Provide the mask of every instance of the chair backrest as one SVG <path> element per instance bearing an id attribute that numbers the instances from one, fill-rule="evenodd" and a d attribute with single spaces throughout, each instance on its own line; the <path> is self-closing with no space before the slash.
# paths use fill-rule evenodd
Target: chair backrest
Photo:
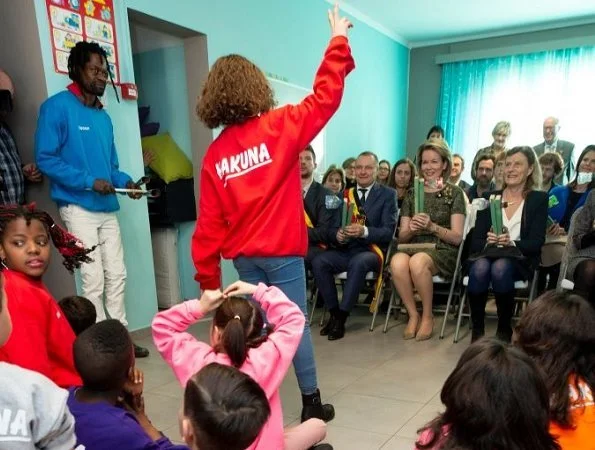
<path id="1" fill-rule="evenodd" d="M 568 233 L 568 237 L 564 253 L 562 259 L 561 264 L 560 275 L 557 284 L 557 288 L 559 289 L 562 281 L 566 278 L 568 267 L 569 256 L 577 251 L 576 250 L 572 237 L 574 233 L 576 218 L 578 214 L 583 208 L 583 206 L 577 208 L 571 217 Z"/>

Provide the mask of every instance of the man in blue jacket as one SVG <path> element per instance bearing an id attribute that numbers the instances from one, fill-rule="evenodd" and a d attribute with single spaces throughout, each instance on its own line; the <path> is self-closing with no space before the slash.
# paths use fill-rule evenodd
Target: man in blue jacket
<path id="1" fill-rule="evenodd" d="M 51 97 L 42 104 L 38 120 L 35 147 L 36 161 L 39 168 L 51 181 L 51 197 L 58 205 L 61 217 L 70 231 L 84 242 L 86 247 L 99 246 L 92 255 L 94 262 L 81 266 L 82 292 L 96 307 L 98 321 L 105 320 L 107 314 L 127 326 L 124 302 L 126 271 L 118 221 L 116 215 L 119 205 L 114 188 L 136 188 L 129 175 L 119 170 L 118 159 L 114 142 L 113 125 L 99 98 L 105 91 L 109 74 L 106 52 L 97 43 L 79 42 L 71 51 L 68 62 L 69 77 L 73 82 L 67 89 Z M 148 356 L 148 350 L 135 345 L 136 357 Z"/>

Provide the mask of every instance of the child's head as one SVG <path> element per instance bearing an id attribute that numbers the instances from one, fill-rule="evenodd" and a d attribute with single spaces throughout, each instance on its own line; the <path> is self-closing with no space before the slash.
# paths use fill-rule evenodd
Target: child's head
<path id="1" fill-rule="evenodd" d="M 185 390 L 183 412 L 180 422 L 181 433 L 188 445 L 195 450 L 243 450 L 252 444 L 270 416 L 270 407 L 265 393 L 258 383 L 247 375 L 232 367 L 215 363 L 211 363 L 203 368 L 188 381 Z"/>
<path id="2" fill-rule="evenodd" d="M 74 332 L 77 336 L 94 324 L 95 324 L 97 317 L 96 309 L 92 302 L 86 298 L 81 296 L 70 296 L 62 299 L 58 303 L 70 325 Z"/>
<path id="3" fill-rule="evenodd" d="M 83 245 L 78 239 L 59 227 L 47 213 L 36 209 L 34 205 L 11 205 L 0 207 L 0 257 L 5 265 L 12 270 L 37 278 L 41 277 L 47 269 L 50 258 L 50 238 L 64 259 L 64 264 L 69 271 L 79 267 L 82 263 L 91 261 L 88 254 L 95 249 L 85 249 Z"/>
<path id="4" fill-rule="evenodd" d="M 489 448 L 526 450 L 558 448 L 548 431 L 549 420 L 548 411 L 549 400 L 546 387 L 539 371 L 534 363 L 527 355 L 496 340 L 483 339 L 469 346 L 462 355 L 456 367 L 447 379 L 441 391 L 441 399 L 446 408 L 444 412 L 427 427 L 432 431 L 433 440 L 426 445 L 417 444 L 419 448 L 433 448 L 439 442 L 440 448 L 474 449 L 478 448 L 485 449 Z M 448 433 L 443 437 L 443 427 L 448 427 Z"/>
<path id="5" fill-rule="evenodd" d="M 0 347 L 5 344 L 9 337 L 12 331 L 12 324 L 11 319 L 6 300 L 6 296 L 4 288 L 4 276 L 0 271 Z"/>
<path id="6" fill-rule="evenodd" d="M 584 380 L 595 392 L 595 309 L 583 298 L 573 293 L 549 291 L 528 305 L 516 328 L 515 344 L 531 357 L 543 371 L 551 400 L 550 407 L 552 418 L 561 425 L 572 426 L 570 412 L 569 385 L 572 375 Z M 582 390 L 577 389 L 578 394 L 582 397 Z"/>
<path id="7" fill-rule="evenodd" d="M 234 366 L 238 368 L 242 366 L 247 356 L 248 349 L 257 347 L 266 340 L 268 335 L 272 330 L 272 325 L 265 325 L 263 315 L 261 311 L 254 302 L 240 297 L 229 297 L 215 311 L 211 336 L 211 344 L 216 351 L 226 353 Z"/>
<path id="8" fill-rule="evenodd" d="M 200 119 L 209 129 L 242 123 L 251 118 L 255 117 L 272 109 L 275 105 L 274 94 L 263 72 L 254 64 L 243 56 L 231 54 L 218 59 L 211 68 L 198 101 L 197 112 Z"/>
<path id="9" fill-rule="evenodd" d="M 99 392 L 111 392 L 121 390 L 127 380 L 130 369 L 134 367 L 134 359 L 133 344 L 127 329 L 116 319 L 111 319 L 96 323 L 79 335 L 75 341 L 73 349 L 75 366 L 83 382 L 85 388 Z"/>

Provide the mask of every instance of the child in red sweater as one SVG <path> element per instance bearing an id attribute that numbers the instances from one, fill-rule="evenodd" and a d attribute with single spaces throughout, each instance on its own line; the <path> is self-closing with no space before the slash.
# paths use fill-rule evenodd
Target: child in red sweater
<path id="1" fill-rule="evenodd" d="M 50 238 L 64 258 L 64 265 L 71 271 L 82 263 L 90 260 L 88 254 L 94 249 L 87 249 L 73 236 L 61 229 L 46 212 L 35 209 L 34 205 L 24 206 L 0 207 L 0 258 L 2 259 L 5 290 L 14 328 L 10 338 L 0 350 L 0 361 L 8 362 L 40 373 L 46 376 L 59 386 L 64 387 L 81 384 L 81 380 L 74 367 L 72 351 L 75 335 L 59 307 L 41 280 L 48 267 L 50 259 Z"/>
<path id="2" fill-rule="evenodd" d="M 254 284 L 262 283 L 277 287 L 307 315 L 304 258 L 307 252 L 308 240 L 304 217 L 301 181 L 297 167 L 300 153 L 318 135 L 340 106 L 347 76 L 355 67 L 347 37 L 351 23 L 340 14 L 336 5 L 329 17 L 332 36 L 314 81 L 313 92 L 298 104 L 276 108 L 273 92 L 263 72 L 250 61 L 240 55 L 229 55 L 218 59 L 211 69 L 197 106 L 198 116 L 209 129 L 225 127 L 208 149 L 202 163 L 198 220 L 192 243 L 192 254 L 197 273 L 195 277 L 203 290 L 219 289 L 221 285 L 220 258 L 232 259 L 242 281 Z M 334 407 L 321 403 L 309 325 L 306 321 L 302 338 L 293 361 L 303 404 L 301 421 L 317 418 L 327 421 L 334 419 Z"/>

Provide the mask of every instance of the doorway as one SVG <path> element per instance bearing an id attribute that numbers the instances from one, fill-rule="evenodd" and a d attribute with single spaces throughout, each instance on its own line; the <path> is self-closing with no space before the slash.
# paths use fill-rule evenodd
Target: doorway
<path id="1" fill-rule="evenodd" d="M 212 140 L 212 133 L 197 120 L 195 113 L 196 99 L 202 84 L 208 74 L 207 36 L 197 32 L 128 8 L 128 16 L 132 48 L 135 81 L 138 88 L 139 119 L 141 126 L 141 134 L 146 138 L 168 134 L 171 139 L 192 164 L 193 181 L 188 179 L 163 181 L 164 191 L 169 193 L 149 207 L 158 303 L 160 308 L 167 308 L 183 299 L 196 298 L 199 293 L 198 286 L 193 277 L 195 271 L 191 257 L 191 239 L 195 224 L 194 216 L 188 216 L 188 209 L 196 205 L 193 195 L 199 192 L 199 170 L 204 153 Z M 150 154 L 145 161 L 147 174 L 157 180 L 161 177 L 150 168 Z M 160 214 L 168 217 L 155 217 Z M 179 200 L 185 198 L 186 202 Z"/>

